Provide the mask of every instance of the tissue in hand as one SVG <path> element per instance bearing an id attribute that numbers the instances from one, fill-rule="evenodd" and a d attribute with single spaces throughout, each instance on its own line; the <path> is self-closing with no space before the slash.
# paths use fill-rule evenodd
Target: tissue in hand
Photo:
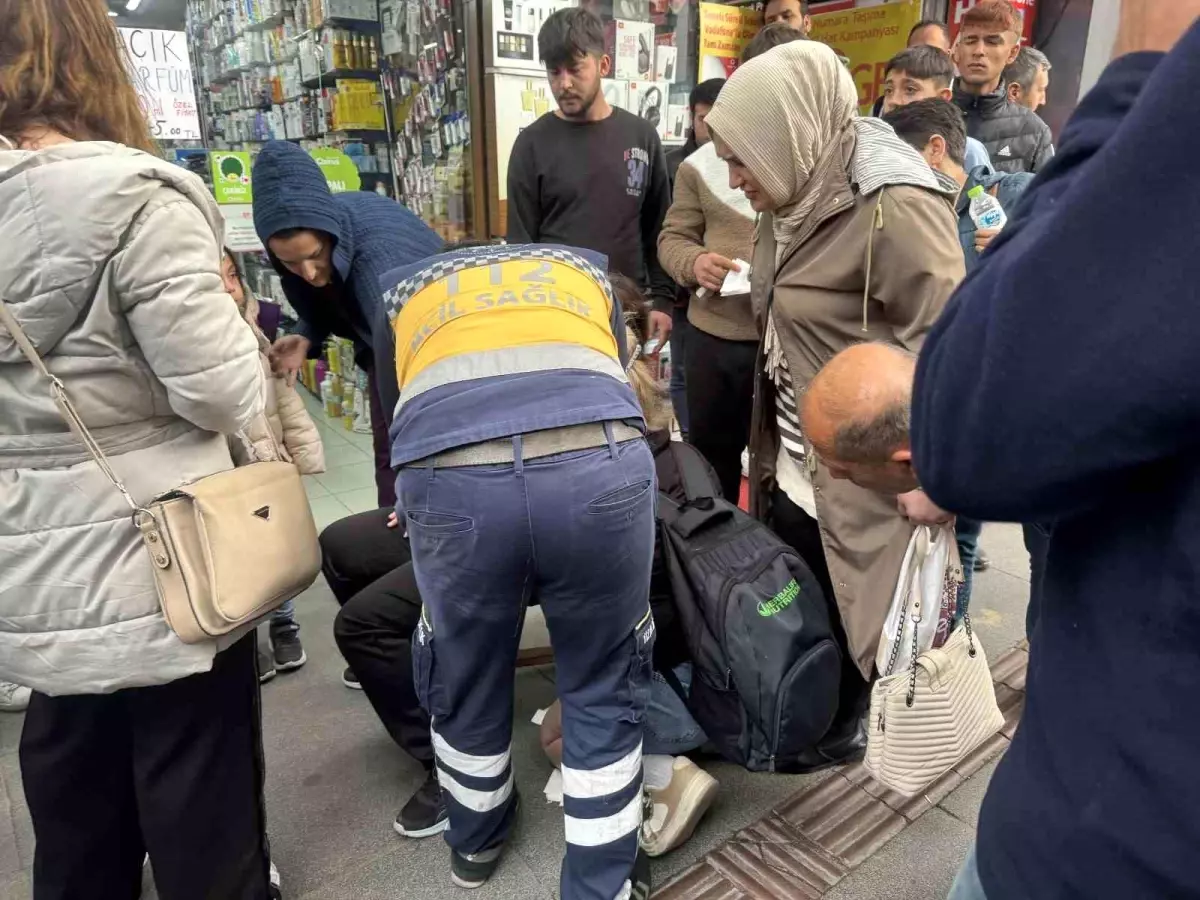
<path id="1" fill-rule="evenodd" d="M 733 296 L 749 294 L 751 290 L 750 279 L 751 268 L 749 263 L 740 259 L 733 259 L 735 269 L 728 272 L 722 285 L 721 296 Z"/>

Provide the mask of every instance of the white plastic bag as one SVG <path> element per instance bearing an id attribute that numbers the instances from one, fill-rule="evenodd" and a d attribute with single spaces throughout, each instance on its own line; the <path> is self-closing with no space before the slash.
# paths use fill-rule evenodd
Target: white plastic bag
<path id="1" fill-rule="evenodd" d="M 918 655 L 933 648 L 938 627 L 947 568 L 957 558 L 954 527 L 915 526 L 903 560 L 897 584 L 877 651 L 876 666 L 882 677 L 909 670 L 913 656 L 913 632 L 916 631 L 916 651 Z"/>

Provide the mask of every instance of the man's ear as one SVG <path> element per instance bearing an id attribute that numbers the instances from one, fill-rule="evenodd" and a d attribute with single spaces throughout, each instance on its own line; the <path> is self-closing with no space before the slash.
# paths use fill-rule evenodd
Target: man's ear
<path id="1" fill-rule="evenodd" d="M 598 65 L 600 74 L 602 78 L 608 78 L 612 70 L 612 59 L 606 54 L 600 58 Z"/>
<path id="2" fill-rule="evenodd" d="M 806 36 L 810 35 L 812 30 L 812 23 L 811 16 L 805 14 L 802 18 L 802 33 Z"/>
<path id="3" fill-rule="evenodd" d="M 953 92 L 952 88 L 948 87 L 940 90 L 940 97 L 945 101 L 951 101 L 953 97 Z"/>
<path id="4" fill-rule="evenodd" d="M 943 162 L 947 155 L 947 146 L 945 138 L 939 134 L 934 134 L 930 136 L 929 144 L 927 146 L 928 160 L 931 167 L 938 168 Z"/>
<path id="5" fill-rule="evenodd" d="M 1017 42 L 1011 49 L 1010 54 L 1005 64 L 1007 66 L 1015 62 L 1020 52 L 1021 47 L 1020 38 L 1018 38 Z"/>
<path id="6" fill-rule="evenodd" d="M 1007 96 L 1008 100 L 1014 103 L 1020 103 L 1023 92 L 1021 85 L 1015 82 L 1012 82 L 1007 85 Z"/>
<path id="7" fill-rule="evenodd" d="M 912 456 L 911 449 L 907 447 L 896 449 L 890 456 L 890 462 L 904 464 L 911 466 Z"/>

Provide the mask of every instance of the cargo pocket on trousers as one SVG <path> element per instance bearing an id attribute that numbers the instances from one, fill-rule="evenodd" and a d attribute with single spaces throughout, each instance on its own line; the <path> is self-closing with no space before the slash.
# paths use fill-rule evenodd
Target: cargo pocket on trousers
<path id="1" fill-rule="evenodd" d="M 653 664 L 653 655 L 656 633 L 655 623 L 650 607 L 635 627 L 633 635 L 633 645 L 630 657 L 628 677 L 633 721 L 642 722 L 650 699 Z"/>
<path id="2" fill-rule="evenodd" d="M 434 659 L 433 632 L 428 619 L 427 607 L 422 606 L 420 618 L 412 640 L 413 674 L 415 692 L 421 707 L 432 717 L 434 712 L 430 698 L 433 678 Z"/>

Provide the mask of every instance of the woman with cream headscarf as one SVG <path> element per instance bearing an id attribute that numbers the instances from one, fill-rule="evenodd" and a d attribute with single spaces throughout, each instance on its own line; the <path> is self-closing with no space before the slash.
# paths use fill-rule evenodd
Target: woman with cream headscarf
<path id="1" fill-rule="evenodd" d="M 825 362 L 848 345 L 864 341 L 883 342 L 915 352 L 965 271 L 953 207 L 959 186 L 937 178 L 925 161 L 881 120 L 857 117 L 857 87 L 831 48 L 816 41 L 802 41 L 782 45 L 740 67 L 724 88 L 707 119 L 718 155 L 729 164 L 731 185 L 742 189 L 760 217 L 752 266 L 752 301 L 763 338 L 751 444 L 751 509 L 797 547 L 814 543 L 808 509 L 816 513 L 833 596 L 845 631 L 847 652 L 838 716 L 821 746 L 814 749 L 814 766 L 860 755 L 866 743 L 859 722 L 866 707 L 877 647 L 913 525 L 898 510 L 897 498 L 839 480 L 803 445 L 794 400 Z"/>

